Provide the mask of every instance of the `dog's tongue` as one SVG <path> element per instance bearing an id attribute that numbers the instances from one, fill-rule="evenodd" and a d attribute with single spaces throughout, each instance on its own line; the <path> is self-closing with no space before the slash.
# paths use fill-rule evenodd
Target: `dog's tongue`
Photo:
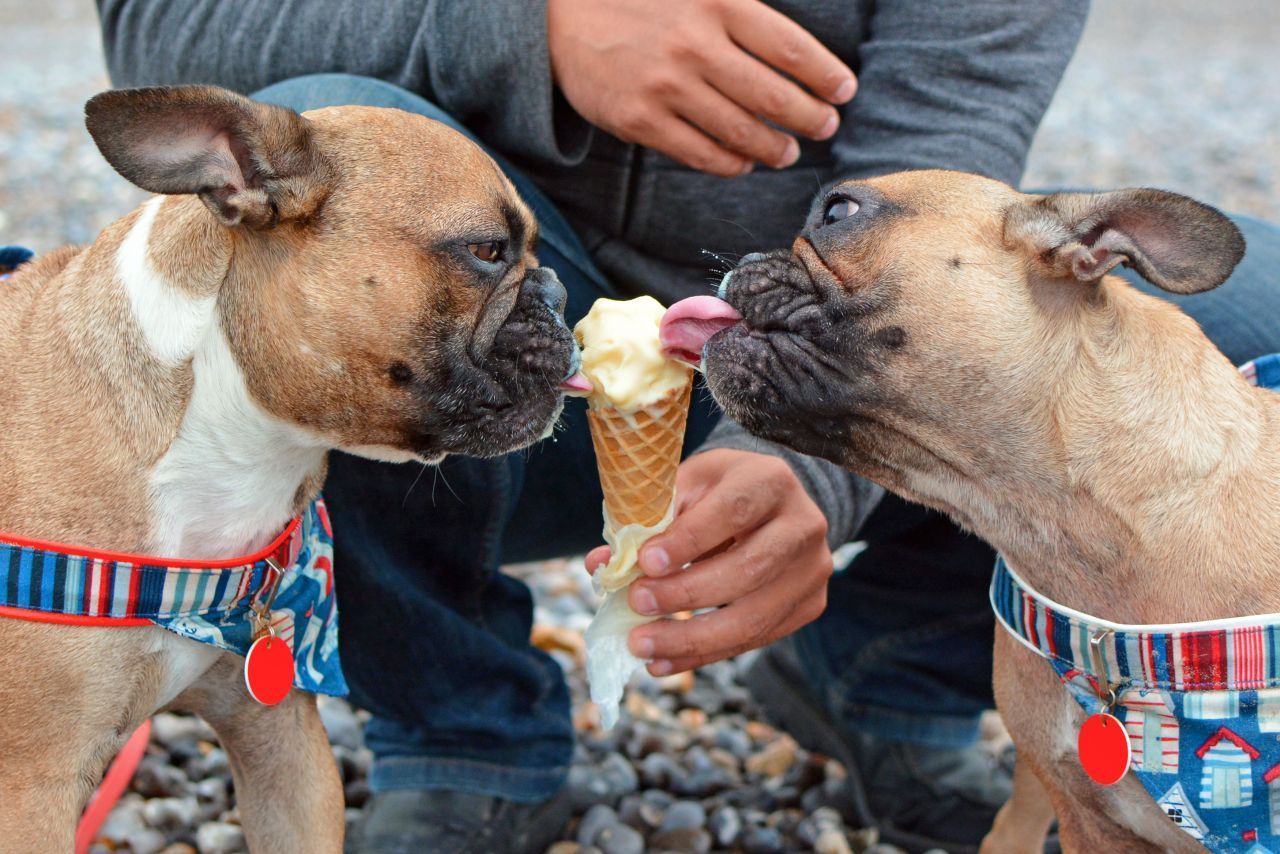
<path id="1" fill-rule="evenodd" d="M 659 335 L 662 351 L 667 357 L 698 367 L 701 362 L 701 354 L 706 344 L 716 333 L 741 321 L 741 315 L 726 302 L 713 296 L 697 296 L 677 302 L 666 311 L 661 321 Z"/>
<path id="2" fill-rule="evenodd" d="M 561 382 L 559 388 L 568 394 L 573 395 L 584 396 L 590 394 L 593 390 L 593 385 L 581 371 L 576 371 Z"/>

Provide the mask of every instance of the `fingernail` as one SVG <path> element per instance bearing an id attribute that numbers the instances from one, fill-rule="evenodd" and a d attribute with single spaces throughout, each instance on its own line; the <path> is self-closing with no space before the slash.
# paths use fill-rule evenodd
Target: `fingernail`
<path id="1" fill-rule="evenodd" d="M 748 174 L 752 171 L 754 167 L 754 163 L 751 161 L 746 161 L 743 165 L 739 172 L 739 176 Z"/>
<path id="2" fill-rule="evenodd" d="M 839 124 L 839 115 L 833 110 L 828 119 L 817 133 L 814 139 L 823 140 L 828 138 L 834 134 L 838 128 Z"/>
<path id="3" fill-rule="evenodd" d="M 668 553 L 660 546 L 652 546 L 643 550 L 640 560 L 642 569 L 649 575 L 665 575 L 670 566 L 670 559 Z"/>
<path id="4" fill-rule="evenodd" d="M 840 85 L 836 91 L 833 100 L 838 103 L 846 103 L 852 98 L 856 90 L 856 82 L 851 78 L 846 78 Z"/>
<path id="5" fill-rule="evenodd" d="M 658 606 L 654 594 L 648 589 L 643 587 L 639 587 L 632 593 L 632 600 L 638 613 L 644 615 L 654 615 L 658 613 Z"/>
<path id="6" fill-rule="evenodd" d="M 647 660 L 653 656 L 655 649 L 654 641 L 648 637 L 633 638 L 629 641 L 632 654 L 641 659 Z"/>
<path id="7" fill-rule="evenodd" d="M 776 164 L 774 168 L 785 168 L 795 163 L 799 156 L 799 143 L 793 138 L 788 139 L 786 148 L 783 155 Z"/>
<path id="8" fill-rule="evenodd" d="M 665 660 L 652 661 L 648 668 L 651 674 L 655 676 L 662 676 L 669 675 L 672 671 L 672 662 Z"/>

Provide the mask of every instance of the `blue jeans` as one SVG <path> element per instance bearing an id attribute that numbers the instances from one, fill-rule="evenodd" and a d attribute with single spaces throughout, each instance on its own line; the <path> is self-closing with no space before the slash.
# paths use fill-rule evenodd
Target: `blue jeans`
<path id="1" fill-rule="evenodd" d="M 325 491 L 337 535 L 338 588 L 342 610 L 342 655 L 354 702 L 373 712 L 365 737 L 376 757 L 371 777 L 373 790 L 446 787 L 530 802 L 546 799 L 562 785 L 574 746 L 567 691 L 558 665 L 528 643 L 533 605 L 527 586 L 498 572 L 498 564 L 579 553 L 599 543 L 601 498 L 582 402 L 570 399 L 557 439 L 497 460 L 446 459 L 437 477 L 414 466 L 392 466 L 335 453 Z M 975 738 L 977 714 L 991 706 L 990 657 L 993 621 L 985 596 L 993 561 L 990 548 L 930 511 L 891 497 L 878 508 L 861 533 L 869 547 L 831 584 L 831 604 L 822 619 L 799 634 L 799 647 L 816 689 L 848 724 L 882 736 L 959 746 Z M 1234 360 L 1280 349 L 1280 296 L 1267 298 L 1262 273 L 1280 268 L 1280 232 L 1259 222 L 1241 221 L 1252 243 L 1250 257 L 1223 290 L 1189 300 L 1188 307 Z M 615 295 L 564 218 L 525 176 L 495 156 L 541 222 L 540 261 L 555 270 L 568 291 L 567 319 L 575 323 L 597 297 Z M 347 103 L 395 107 L 427 115 L 468 133 L 433 104 L 387 83 L 342 75 L 317 75 L 275 84 L 255 97 L 299 109 Z M 685 448 L 698 447 L 719 417 L 705 394 L 695 396 Z"/>

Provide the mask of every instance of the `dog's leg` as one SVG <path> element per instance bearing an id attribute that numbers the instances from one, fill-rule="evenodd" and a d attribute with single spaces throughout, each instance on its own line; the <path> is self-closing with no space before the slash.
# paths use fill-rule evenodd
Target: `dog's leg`
<path id="1" fill-rule="evenodd" d="M 33 774 L 30 768 L 7 769 L 0 773 L 0 847 L 6 851 L 39 852 L 65 852 L 73 850 L 76 825 L 80 807 L 78 793 L 87 788 L 73 773 L 55 775 Z M 70 758 L 60 755 L 53 759 Z"/>
<path id="2" fill-rule="evenodd" d="M 342 852 L 345 824 L 342 786 L 313 696 L 294 690 L 277 706 L 265 707 L 251 700 L 244 685 L 242 658 L 226 655 L 211 668 L 205 678 L 182 695 L 174 705 L 198 713 L 213 727 L 229 757 L 240 816 L 251 852 L 317 854 Z"/>
<path id="3" fill-rule="evenodd" d="M 67 852 L 73 849 L 77 819 L 108 764 L 130 734 L 155 708 L 157 694 L 165 680 L 164 664 L 150 641 L 155 629 L 72 627 L 0 618 L 0 650 L 4 666 L 0 668 L 0 852 Z"/>
<path id="4" fill-rule="evenodd" d="M 992 829 L 981 844 L 981 854 L 1042 854 L 1047 833 L 1054 817 L 1053 806 L 1046 791 L 1027 760 L 1020 756 L 1016 763 L 1013 778 L 1013 790 L 1010 798 L 997 814 Z"/>

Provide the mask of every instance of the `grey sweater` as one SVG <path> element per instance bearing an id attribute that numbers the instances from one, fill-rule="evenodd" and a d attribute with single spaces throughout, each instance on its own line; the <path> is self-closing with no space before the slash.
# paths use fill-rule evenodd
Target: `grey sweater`
<path id="1" fill-rule="evenodd" d="M 802 142 L 799 162 L 781 171 L 760 167 L 743 178 L 723 179 L 692 171 L 656 152 L 628 144 L 586 123 L 552 86 L 547 47 L 545 0 L 98 0 L 110 75 L 117 86 L 210 82 L 248 93 L 288 77 L 317 72 L 345 72 L 382 78 L 430 98 L 529 174 L 577 228 L 597 265 L 625 295 L 652 294 L 665 303 L 705 291 L 719 277 L 708 251 L 729 256 L 789 245 L 817 188 L 828 181 L 917 168 L 958 168 L 1017 184 L 1032 137 L 1081 32 L 1089 0 L 773 0 L 771 4 L 819 38 L 858 74 L 859 94 L 843 109 L 838 135 L 825 142 Z M 878 488 L 818 459 L 807 458 L 746 435 L 736 424 L 721 423 L 706 446 L 760 451 L 785 457 L 828 516 L 833 545 L 851 539 L 880 496 Z"/>

